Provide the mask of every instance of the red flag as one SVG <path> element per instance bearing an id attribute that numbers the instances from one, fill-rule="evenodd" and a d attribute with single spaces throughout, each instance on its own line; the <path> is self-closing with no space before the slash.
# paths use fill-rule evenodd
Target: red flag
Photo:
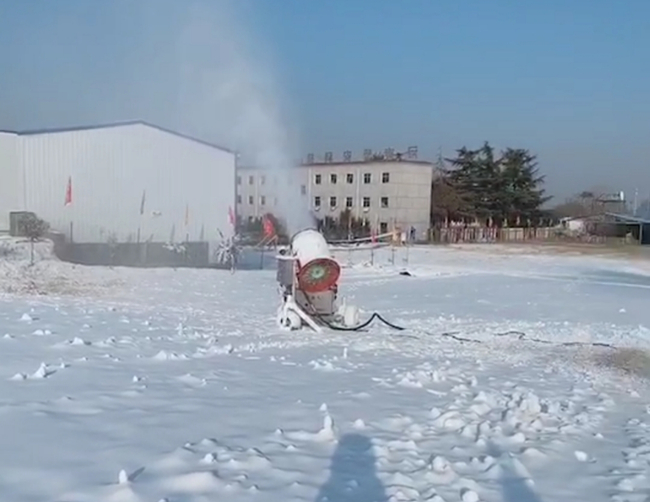
<path id="1" fill-rule="evenodd" d="M 72 204 L 72 181 L 71 176 L 69 176 L 66 189 L 64 205 L 67 206 Z"/>
<path id="2" fill-rule="evenodd" d="M 275 235 L 275 229 L 273 223 L 268 216 L 265 215 L 263 218 L 263 229 L 265 237 L 271 237 Z"/>
<path id="3" fill-rule="evenodd" d="M 234 212 L 231 206 L 229 206 L 228 210 L 228 214 L 229 222 L 232 227 L 235 227 L 236 223 L 236 220 Z"/>

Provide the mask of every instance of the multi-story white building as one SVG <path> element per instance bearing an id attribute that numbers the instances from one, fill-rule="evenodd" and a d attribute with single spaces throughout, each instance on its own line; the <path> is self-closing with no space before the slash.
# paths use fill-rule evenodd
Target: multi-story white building
<path id="1" fill-rule="evenodd" d="M 419 237 L 429 229 L 431 198 L 431 187 L 435 166 L 428 161 L 409 160 L 376 160 L 318 163 L 304 165 L 281 172 L 271 171 L 260 168 L 240 167 L 237 173 L 237 213 L 243 219 L 254 219 L 270 213 L 282 219 L 281 209 L 283 205 L 279 197 L 292 193 L 304 199 L 304 204 L 319 220 L 328 216 L 336 219 L 344 210 L 350 210 L 353 217 L 367 220 L 371 226 L 382 233 L 397 228 L 407 231 L 414 227 Z"/>

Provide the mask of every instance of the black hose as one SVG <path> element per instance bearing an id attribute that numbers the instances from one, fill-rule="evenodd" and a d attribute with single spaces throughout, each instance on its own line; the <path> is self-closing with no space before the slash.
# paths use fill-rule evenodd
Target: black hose
<path id="1" fill-rule="evenodd" d="M 602 342 L 579 342 L 575 341 L 565 342 L 556 342 L 549 340 L 529 337 L 525 332 L 511 330 L 504 332 L 491 333 L 492 336 L 497 337 L 516 336 L 518 340 L 555 346 L 577 347 L 592 347 L 612 349 L 616 349 L 617 347 L 608 343 Z M 463 337 L 460 332 L 450 332 L 434 333 L 426 331 L 418 331 L 421 333 L 428 336 L 442 337 L 449 338 L 462 343 L 484 344 L 485 340 Z"/>
<path id="2" fill-rule="evenodd" d="M 326 326 L 334 331 L 347 332 L 354 332 L 359 331 L 368 326 L 376 319 L 377 319 L 394 330 L 401 331 L 405 330 L 405 328 L 392 323 L 376 312 L 371 315 L 366 321 L 354 327 L 348 327 L 338 326 L 329 322 L 324 316 L 317 313 L 315 307 L 307 297 L 307 303 L 311 310 L 312 310 L 311 315 L 315 317 Z"/>
<path id="3" fill-rule="evenodd" d="M 617 347 L 610 344 L 601 342 L 562 342 L 558 343 L 548 340 L 529 337 L 526 333 L 519 331 L 511 330 L 506 332 L 494 333 L 493 336 L 500 337 L 510 336 L 514 335 L 520 340 L 559 346 L 587 346 L 613 349 Z M 334 331 L 347 332 L 352 332 L 359 331 L 368 326 L 376 319 L 377 319 L 387 326 L 398 331 L 404 331 L 407 329 L 397 325 L 387 320 L 379 313 L 375 312 L 364 322 L 354 327 L 348 327 L 338 326 L 329 322 L 320 315 L 315 315 L 321 322 Z M 446 337 L 459 342 L 474 343 L 483 344 L 482 340 L 463 337 L 457 332 L 445 332 L 436 334 L 425 331 L 421 331 L 424 335 Z"/>
<path id="4" fill-rule="evenodd" d="M 331 329 L 335 331 L 352 332 L 359 331 L 364 328 L 368 326 L 376 319 L 377 319 L 389 327 L 396 330 L 401 331 L 405 330 L 405 328 L 392 323 L 384 318 L 379 313 L 375 312 L 364 322 L 354 327 L 344 327 L 335 325 L 330 323 L 321 316 L 317 316 L 321 322 Z"/>

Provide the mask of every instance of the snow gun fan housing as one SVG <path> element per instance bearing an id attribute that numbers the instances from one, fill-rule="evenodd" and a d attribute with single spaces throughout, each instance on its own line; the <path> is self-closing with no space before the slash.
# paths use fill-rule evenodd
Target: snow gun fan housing
<path id="1" fill-rule="evenodd" d="M 278 324 L 285 329 L 298 329 L 306 324 L 316 331 L 321 331 L 321 326 L 333 325 L 342 326 L 354 326 L 358 320 L 358 312 L 356 308 L 344 305 L 337 306 L 338 284 L 341 273 L 340 265 L 331 257 L 326 240 L 319 231 L 308 229 L 299 232 L 293 236 L 289 249 L 282 250 L 277 258 L 278 262 L 277 279 L 282 291 L 282 304 L 278 313 Z"/>
<path id="2" fill-rule="evenodd" d="M 321 234 L 313 230 L 305 230 L 295 235 L 292 241 L 292 249 L 296 258 L 298 288 L 306 293 L 322 293 L 336 287 L 341 272 L 339 264 L 329 256 L 329 250 L 326 242 Z"/>

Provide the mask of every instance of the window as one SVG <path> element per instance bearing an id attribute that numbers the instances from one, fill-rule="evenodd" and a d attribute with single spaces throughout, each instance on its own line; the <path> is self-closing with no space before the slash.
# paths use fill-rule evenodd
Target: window
<path id="1" fill-rule="evenodd" d="M 240 204 L 242 203 L 242 197 L 241 195 L 237 195 L 237 203 Z"/>
<path id="2" fill-rule="evenodd" d="M 365 208 L 369 208 L 370 206 L 370 197 L 363 197 L 363 207 Z"/>
<path id="3" fill-rule="evenodd" d="M 364 173 L 363 178 L 364 185 L 365 184 L 370 184 L 371 182 L 371 173 Z"/>
<path id="4" fill-rule="evenodd" d="M 241 185 L 242 181 L 241 176 L 238 175 L 236 178 L 236 181 L 237 185 Z"/>
<path id="5" fill-rule="evenodd" d="M 255 176 L 251 175 L 249 177 L 249 185 L 253 185 L 254 183 L 254 177 Z"/>
<path id="6" fill-rule="evenodd" d="M 346 180 L 348 184 L 352 184 L 354 181 L 354 175 L 352 173 L 348 173 L 346 176 Z"/>
<path id="7" fill-rule="evenodd" d="M 333 196 L 331 196 L 329 200 L 330 204 L 330 208 L 335 208 L 337 205 L 337 197 Z"/>
<path id="8" fill-rule="evenodd" d="M 382 175 L 382 183 L 389 183 L 390 181 L 390 173 L 388 172 L 383 172 Z"/>
<path id="9" fill-rule="evenodd" d="M 314 207 L 316 208 L 320 208 L 321 206 L 321 197 L 319 196 L 315 196 L 314 199 Z"/>
<path id="10" fill-rule="evenodd" d="M 248 199 L 248 201 L 249 205 L 253 205 L 254 204 L 254 200 L 253 196 L 249 196 Z"/>
<path id="11" fill-rule="evenodd" d="M 380 230 L 379 230 L 381 234 L 384 234 L 388 232 L 388 223 L 384 222 L 380 222 Z"/>
<path id="12" fill-rule="evenodd" d="M 306 195 L 307 191 L 306 190 L 306 185 L 301 185 L 300 189 L 301 191 L 301 195 Z"/>
<path id="13" fill-rule="evenodd" d="M 260 205 L 264 206 L 265 204 L 266 206 L 266 197 L 264 196 L 260 196 Z"/>
<path id="14" fill-rule="evenodd" d="M 320 174 L 316 174 L 314 178 L 314 180 L 315 184 L 320 185 L 322 180 L 322 175 Z"/>
<path id="15" fill-rule="evenodd" d="M 346 207 L 348 208 L 352 208 L 353 206 L 353 197 L 346 197 Z"/>
<path id="16" fill-rule="evenodd" d="M 381 197 L 381 207 L 384 208 L 388 208 L 389 206 L 389 201 L 388 197 Z"/>
<path id="17" fill-rule="evenodd" d="M 331 175 L 330 173 L 330 183 L 333 184 L 337 184 L 337 179 L 338 181 L 337 175 L 336 173 L 332 173 Z"/>
<path id="18" fill-rule="evenodd" d="M 265 185 L 266 179 L 266 178 L 263 174 L 260 178 L 260 185 Z"/>

